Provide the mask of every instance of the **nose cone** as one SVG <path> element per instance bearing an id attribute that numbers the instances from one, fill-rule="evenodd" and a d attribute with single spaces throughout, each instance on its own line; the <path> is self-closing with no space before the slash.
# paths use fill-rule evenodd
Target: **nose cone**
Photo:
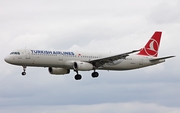
<path id="1" fill-rule="evenodd" d="M 11 61 L 9 56 L 6 56 L 4 59 L 5 62 L 10 63 Z"/>

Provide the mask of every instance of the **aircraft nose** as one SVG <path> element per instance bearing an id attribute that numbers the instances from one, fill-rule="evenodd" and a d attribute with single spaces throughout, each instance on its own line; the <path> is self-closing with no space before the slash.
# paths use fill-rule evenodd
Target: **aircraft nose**
<path id="1" fill-rule="evenodd" d="M 4 59 L 5 62 L 10 63 L 10 57 L 8 56 L 7 55 Z"/>

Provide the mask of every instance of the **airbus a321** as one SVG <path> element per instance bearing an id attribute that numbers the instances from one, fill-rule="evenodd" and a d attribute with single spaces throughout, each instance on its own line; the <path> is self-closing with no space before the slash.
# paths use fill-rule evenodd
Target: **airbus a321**
<path id="1" fill-rule="evenodd" d="M 83 77 L 79 74 L 79 71 L 93 71 L 92 73 L 92 77 L 95 78 L 99 76 L 99 74 L 96 70 L 129 70 L 141 68 L 165 62 L 165 59 L 171 58 L 175 56 L 160 57 L 156 57 L 158 56 L 158 51 L 162 32 L 156 31 L 150 39 L 142 49 L 138 50 L 134 50 L 132 51 L 119 54 L 105 53 L 78 52 L 76 51 L 56 51 L 42 50 L 26 49 L 22 49 L 16 50 L 12 52 L 4 59 L 7 63 L 15 65 L 22 66 L 23 70 L 22 75 L 26 75 L 26 67 L 28 66 L 41 67 L 48 67 L 48 70 L 50 74 L 60 75 L 69 74 L 70 70 L 74 70 L 77 74 L 73 77 L 77 80 L 79 80 Z M 136 53 L 137 54 L 132 54 L 132 53 Z"/>

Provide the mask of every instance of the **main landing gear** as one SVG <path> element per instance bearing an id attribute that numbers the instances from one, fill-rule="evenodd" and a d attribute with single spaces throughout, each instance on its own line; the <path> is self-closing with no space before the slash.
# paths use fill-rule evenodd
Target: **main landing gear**
<path id="1" fill-rule="evenodd" d="M 77 80 L 79 80 L 83 77 L 79 74 L 76 74 L 74 78 Z"/>
<path id="2" fill-rule="evenodd" d="M 75 70 L 75 71 L 77 74 L 74 76 L 75 80 L 81 80 L 82 78 L 82 77 L 78 72 L 78 71 Z M 95 72 L 95 69 L 94 72 L 90 75 L 94 78 L 95 78 L 99 76 L 99 73 L 97 72 Z"/>
<path id="3" fill-rule="evenodd" d="M 74 70 L 77 74 L 73 77 L 77 80 L 79 80 L 83 77 L 79 74 L 78 75 L 78 70 Z"/>
<path id="4" fill-rule="evenodd" d="M 91 75 L 92 75 L 93 78 L 95 78 L 99 76 L 99 73 L 94 71 Z"/>
<path id="5" fill-rule="evenodd" d="M 23 70 L 22 75 L 25 76 L 26 74 L 26 66 L 23 66 Z"/>

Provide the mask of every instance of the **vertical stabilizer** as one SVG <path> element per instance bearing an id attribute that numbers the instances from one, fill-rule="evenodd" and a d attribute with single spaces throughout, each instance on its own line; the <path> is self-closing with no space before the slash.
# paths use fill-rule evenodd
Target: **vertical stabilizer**
<path id="1" fill-rule="evenodd" d="M 144 47 L 145 48 L 142 48 L 138 54 L 139 55 L 150 56 L 157 57 L 158 55 L 158 51 L 160 44 L 161 36 L 162 32 L 158 31 L 156 31 L 151 38 Z"/>

